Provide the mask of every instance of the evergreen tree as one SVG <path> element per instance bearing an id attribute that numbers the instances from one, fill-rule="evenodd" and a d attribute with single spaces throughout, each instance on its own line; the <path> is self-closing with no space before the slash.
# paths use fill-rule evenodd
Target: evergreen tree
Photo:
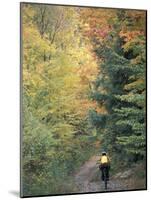
<path id="1" fill-rule="evenodd" d="M 105 149 L 119 155 L 123 160 L 128 161 L 129 159 L 136 160 L 142 159 L 145 153 L 145 104 L 145 44 L 144 29 L 143 30 L 136 31 L 136 21 L 132 22 L 133 19 L 128 12 L 118 10 L 114 26 L 114 31 L 110 32 L 109 33 L 106 40 L 102 41 L 94 40 L 96 49 L 95 51 L 101 61 L 100 68 L 100 72 L 95 83 L 95 91 L 92 92 L 92 99 L 96 101 L 100 107 L 104 106 L 106 109 L 106 113 L 98 113 L 92 110 L 90 113 L 92 123 L 98 130 L 99 134 L 103 132 L 103 137 L 101 137 Z M 138 20 L 142 21 L 143 15 Z M 126 26 L 126 30 L 124 33 L 125 28 Z"/>

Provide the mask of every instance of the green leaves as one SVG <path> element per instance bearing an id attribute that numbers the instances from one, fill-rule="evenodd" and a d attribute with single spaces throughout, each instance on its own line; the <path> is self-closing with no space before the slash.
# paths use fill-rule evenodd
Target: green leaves
<path id="1" fill-rule="evenodd" d="M 130 136 L 126 137 L 128 136 L 117 137 L 117 143 L 123 146 L 124 150 L 127 154 L 127 155 L 131 154 L 136 155 L 140 155 L 145 156 L 146 152 L 146 147 L 145 149 L 146 144 L 145 140 L 146 142 L 146 140 L 145 136 L 140 135 L 142 136 L 140 136 L 132 135 Z"/>
<path id="2" fill-rule="evenodd" d="M 90 43 L 87 43 L 81 32 L 80 27 L 79 15 L 75 8 L 70 8 L 59 6 L 33 5 L 23 4 L 22 8 L 23 10 L 23 88 L 23 139 L 22 154 L 23 160 L 22 164 L 23 174 L 23 190 L 26 195 L 58 193 L 69 190 L 69 183 L 62 185 L 62 183 L 69 179 L 69 175 L 90 155 L 93 148 L 94 141 L 89 140 L 92 132 L 89 128 L 89 123 L 87 115 L 89 108 L 92 107 L 92 102 L 88 99 L 91 83 L 94 79 L 96 72 L 96 60 L 94 59 L 90 50 Z M 70 188 L 71 192 L 75 189 Z"/>
<path id="3" fill-rule="evenodd" d="M 146 44 L 144 35 L 145 31 L 145 28 L 143 23 L 145 19 L 145 13 L 136 12 L 137 18 L 135 15 L 135 11 L 133 14 L 128 11 L 116 11 L 110 28 L 108 31 L 106 38 L 100 35 L 100 41 L 96 35 L 90 36 L 93 42 L 94 50 L 100 61 L 99 73 L 94 84 L 95 84 L 91 97 L 100 107 L 105 107 L 106 111 L 105 118 L 103 114 L 96 111 L 90 112 L 90 116 L 93 125 L 97 128 L 98 133 L 103 133 L 104 144 L 109 151 L 114 152 L 120 156 L 122 156 L 125 152 L 125 161 L 130 160 L 127 158 L 131 157 L 135 160 L 139 158 L 134 155 L 141 155 L 140 160 L 145 151 L 145 133 L 146 129 L 145 124 L 145 100 L 146 96 L 145 73 L 146 59 L 145 54 Z M 104 24 L 110 24 L 113 12 L 106 17 Z M 93 26 L 93 31 L 95 25 L 96 33 L 98 28 L 97 23 L 98 19 L 94 15 L 95 22 L 92 26 L 90 21 L 90 27 Z"/>
<path id="4" fill-rule="evenodd" d="M 75 191 L 70 184 L 69 177 L 80 164 L 86 160 L 93 151 L 95 142 L 98 142 L 97 149 L 100 144 L 110 152 L 116 154 L 118 159 L 121 157 L 126 163 L 129 157 L 134 161 L 140 159 L 144 159 L 145 151 L 145 133 L 146 129 L 145 120 L 145 108 L 146 88 L 145 79 L 146 55 L 145 30 L 144 24 L 145 17 L 144 12 L 133 11 L 98 9 L 94 12 L 94 8 L 70 8 L 62 6 L 33 5 L 23 4 L 23 114 L 23 164 L 22 162 L 23 174 L 24 192 L 29 195 L 38 194 L 58 193 L 68 191 Z M 68 184 L 61 184 L 68 180 Z"/>

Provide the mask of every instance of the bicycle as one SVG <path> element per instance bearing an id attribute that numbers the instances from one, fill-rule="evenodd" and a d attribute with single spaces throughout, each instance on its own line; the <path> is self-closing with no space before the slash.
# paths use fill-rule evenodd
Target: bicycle
<path id="1" fill-rule="evenodd" d="M 104 189 L 107 190 L 107 186 L 109 179 L 108 174 L 109 172 L 108 171 L 110 167 L 111 166 L 104 166 L 104 167 L 100 165 L 99 161 L 97 161 L 97 164 L 99 164 L 99 168 L 102 173 L 102 177 L 104 182 Z"/>
<path id="2" fill-rule="evenodd" d="M 103 182 L 104 180 L 104 189 L 107 190 L 107 184 L 108 180 L 107 175 L 107 168 L 105 166 L 102 170 L 103 175 L 102 173 L 102 175 L 104 179 Z"/>

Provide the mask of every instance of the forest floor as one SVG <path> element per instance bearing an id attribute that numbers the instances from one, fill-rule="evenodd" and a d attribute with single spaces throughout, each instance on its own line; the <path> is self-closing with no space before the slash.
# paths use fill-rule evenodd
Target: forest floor
<path id="1" fill-rule="evenodd" d="M 81 166 L 77 172 L 76 172 L 74 177 L 78 193 L 96 192 L 111 191 L 131 190 L 140 189 L 145 189 L 145 180 L 140 178 L 139 179 L 134 176 L 135 173 L 134 172 L 133 168 L 128 170 L 122 171 L 124 172 L 119 172 L 113 175 L 110 175 L 110 180 L 108 183 L 108 188 L 106 191 L 104 188 L 104 182 L 101 181 L 101 173 L 99 169 L 98 170 L 98 166 L 96 163 L 99 158 L 99 156 L 93 156 Z"/>

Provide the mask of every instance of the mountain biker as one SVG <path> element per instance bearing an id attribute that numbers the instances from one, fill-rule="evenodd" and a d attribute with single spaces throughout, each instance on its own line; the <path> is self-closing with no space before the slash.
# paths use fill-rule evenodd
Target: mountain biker
<path id="1" fill-rule="evenodd" d="M 99 166 L 100 169 L 102 173 L 102 181 L 104 181 L 104 174 L 103 171 L 105 167 L 106 169 L 106 174 L 107 180 L 109 180 L 109 176 L 110 164 L 110 159 L 106 152 L 104 151 L 103 151 L 101 156 L 99 160 L 100 165 Z"/>

